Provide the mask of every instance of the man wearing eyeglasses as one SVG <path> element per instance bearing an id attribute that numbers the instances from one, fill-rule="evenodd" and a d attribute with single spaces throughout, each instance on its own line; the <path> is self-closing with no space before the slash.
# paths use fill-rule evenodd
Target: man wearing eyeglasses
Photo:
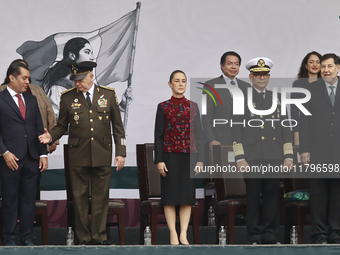
<path id="1" fill-rule="evenodd" d="M 279 226 L 279 179 L 276 174 L 268 176 L 268 173 L 262 174 L 263 167 L 272 168 L 276 169 L 282 165 L 287 169 L 291 168 L 293 163 L 292 134 L 289 127 L 283 127 L 280 122 L 284 119 L 281 115 L 281 104 L 280 96 L 278 96 L 277 102 L 273 112 L 267 115 L 258 115 L 255 110 L 266 110 L 271 109 L 273 102 L 273 92 L 266 89 L 270 76 L 270 70 L 273 66 L 273 62 L 267 58 L 262 57 L 252 59 L 246 64 L 246 68 L 250 71 L 249 77 L 252 84 L 252 89 L 248 89 L 247 96 L 252 96 L 252 107 L 248 107 L 246 99 L 245 102 L 245 114 L 234 116 L 233 120 L 235 124 L 232 126 L 233 148 L 238 168 L 243 174 L 246 185 L 246 194 L 247 204 L 246 221 L 248 237 L 251 244 L 277 244 L 276 236 Z M 262 196 L 262 229 L 259 225 L 259 209 L 261 194 Z"/>

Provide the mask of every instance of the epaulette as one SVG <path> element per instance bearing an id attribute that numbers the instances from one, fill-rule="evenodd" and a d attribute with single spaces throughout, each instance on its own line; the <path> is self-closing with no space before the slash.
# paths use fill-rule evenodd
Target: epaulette
<path id="1" fill-rule="evenodd" d="M 62 94 L 66 93 L 75 89 L 77 88 L 74 87 L 72 88 L 71 88 L 60 93 Z"/>
<path id="2" fill-rule="evenodd" d="M 115 91 L 115 89 L 113 88 L 101 85 L 99 85 L 99 87 L 109 90 Z"/>

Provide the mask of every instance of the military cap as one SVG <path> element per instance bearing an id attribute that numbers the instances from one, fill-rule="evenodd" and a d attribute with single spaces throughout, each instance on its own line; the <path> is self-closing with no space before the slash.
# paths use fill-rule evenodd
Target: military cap
<path id="1" fill-rule="evenodd" d="M 262 57 L 258 57 L 250 60 L 246 65 L 246 69 L 250 71 L 251 72 L 269 72 L 270 70 L 273 66 L 273 61 L 268 58 Z"/>
<path id="2" fill-rule="evenodd" d="M 83 61 L 85 62 L 81 62 L 74 64 L 69 65 L 67 66 L 71 69 L 71 73 L 70 80 L 75 81 L 77 81 L 83 79 L 87 74 L 93 70 L 93 68 L 97 66 L 98 65 L 94 62 L 88 61 Z"/>

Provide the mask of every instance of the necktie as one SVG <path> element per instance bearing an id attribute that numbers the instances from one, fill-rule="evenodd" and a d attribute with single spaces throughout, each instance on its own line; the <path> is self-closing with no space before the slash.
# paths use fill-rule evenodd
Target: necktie
<path id="1" fill-rule="evenodd" d="M 233 80 L 229 83 L 232 85 L 235 85 L 235 82 Z"/>
<path id="2" fill-rule="evenodd" d="M 26 109 L 26 108 L 24 104 L 20 94 L 18 94 L 14 95 L 18 98 L 19 109 L 22 116 L 25 121 Z"/>
<path id="3" fill-rule="evenodd" d="M 90 94 L 91 93 L 87 92 L 86 93 L 87 97 L 86 95 L 86 100 L 90 108 L 91 104 Z"/>
<path id="4" fill-rule="evenodd" d="M 260 94 L 264 100 L 265 97 L 265 92 L 260 92 Z"/>
<path id="5" fill-rule="evenodd" d="M 329 86 L 330 90 L 331 88 L 330 98 L 332 105 L 333 106 L 334 106 L 335 100 L 334 88 L 336 87 L 333 86 Z"/>

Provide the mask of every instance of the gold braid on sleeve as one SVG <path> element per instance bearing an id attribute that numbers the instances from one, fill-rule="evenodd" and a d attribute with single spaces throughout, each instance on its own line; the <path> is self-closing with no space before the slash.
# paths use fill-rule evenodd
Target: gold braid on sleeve
<path id="1" fill-rule="evenodd" d="M 234 154 L 235 157 L 240 155 L 244 155 L 244 152 L 242 143 L 238 143 L 234 142 L 233 144 L 233 148 Z"/>
<path id="2" fill-rule="evenodd" d="M 286 143 L 283 145 L 283 149 L 284 155 L 291 154 L 293 154 L 293 150 L 292 143 Z"/>

